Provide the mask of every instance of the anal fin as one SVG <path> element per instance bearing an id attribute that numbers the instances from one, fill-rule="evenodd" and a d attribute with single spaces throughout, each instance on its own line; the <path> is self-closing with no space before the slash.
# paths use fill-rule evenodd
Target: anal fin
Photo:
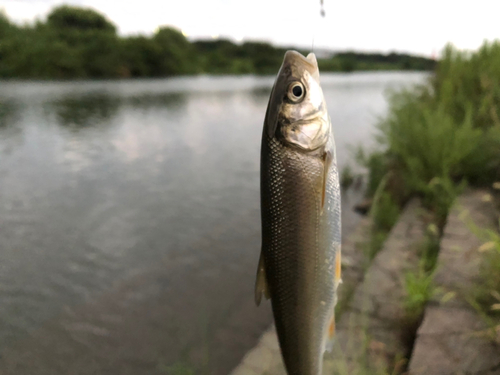
<path id="1" fill-rule="evenodd" d="M 264 295 L 266 299 L 270 299 L 270 295 L 265 271 L 264 260 L 263 256 L 261 251 L 258 266 L 255 287 L 255 301 L 257 306 L 261 305 L 260 304 L 262 299 L 262 295 Z"/>
<path id="2" fill-rule="evenodd" d="M 333 308 L 329 322 L 324 333 L 324 351 L 332 352 L 334 340 L 335 334 L 335 312 L 334 310 L 337 303 L 337 294 L 336 290 L 338 286 L 342 281 L 341 276 L 341 250 L 339 245 L 336 252 L 335 257 L 334 287 L 335 289 L 333 305 Z"/>
<path id="3" fill-rule="evenodd" d="M 339 246 L 335 255 L 335 269 L 334 280 L 335 290 L 338 286 L 338 284 L 342 283 L 341 274 L 341 251 L 340 246 Z"/>
<path id="4" fill-rule="evenodd" d="M 335 333 L 335 315 L 333 311 L 326 332 L 325 331 L 324 343 L 324 347 L 325 351 L 331 352 L 333 348 Z"/>

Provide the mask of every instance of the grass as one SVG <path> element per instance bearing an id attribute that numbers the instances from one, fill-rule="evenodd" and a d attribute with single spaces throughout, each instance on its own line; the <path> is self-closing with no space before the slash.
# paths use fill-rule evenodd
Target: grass
<path id="1" fill-rule="evenodd" d="M 340 174 L 340 184 L 341 188 L 345 190 L 346 189 L 348 188 L 354 183 L 355 177 L 351 167 L 347 164 L 342 170 Z"/>
<path id="2" fill-rule="evenodd" d="M 374 152 L 367 154 L 365 150 L 361 147 L 354 150 L 354 156 L 357 163 L 362 166 L 366 168 L 368 172 L 368 179 L 366 189 L 366 195 L 372 197 L 374 196 L 376 192 L 388 170 L 386 156 L 381 152 Z"/>
<path id="3" fill-rule="evenodd" d="M 442 228 L 451 204 L 467 183 L 474 185 L 488 185 L 500 178 L 500 41 L 491 43 L 486 43 L 476 52 L 462 52 L 449 45 L 445 50 L 434 76 L 425 84 L 389 94 L 389 113 L 379 120 L 377 139 L 380 149 L 369 154 L 359 149 L 356 155 L 357 161 L 368 169 L 367 194 L 373 197 L 384 176 L 389 176 L 384 188 L 392 197 L 393 201 L 401 205 L 413 196 L 421 197 L 426 207 L 435 213 L 438 226 Z"/>
<path id="4" fill-rule="evenodd" d="M 365 249 L 365 254 L 367 257 L 368 265 L 382 247 L 392 227 L 398 219 L 400 211 L 399 206 L 385 190 L 388 176 L 384 176 L 381 181 L 374 195 L 372 205 L 369 214 L 372 219 L 372 224 L 371 237 L 366 250 Z"/>
<path id="5" fill-rule="evenodd" d="M 423 319 L 425 307 L 430 300 L 440 292 L 439 288 L 435 287 L 433 281 L 436 268 L 440 245 L 440 232 L 438 228 L 434 223 L 430 223 L 427 228 L 424 241 L 423 241 L 419 252 L 420 258 L 417 269 L 406 273 L 404 280 L 404 286 L 405 296 L 403 301 L 404 315 L 401 321 L 401 337 L 405 345 L 409 349 L 407 353 L 408 358 L 410 356 L 416 338 L 417 330 Z"/>
<path id="6" fill-rule="evenodd" d="M 415 92 L 401 92 L 392 96 L 390 100 L 391 108 L 389 116 L 380 122 L 379 127 L 380 132 L 379 141 L 386 149 L 385 155 L 386 160 L 385 164 L 392 175 L 399 176 L 399 184 L 388 185 L 390 191 L 397 201 L 404 201 L 411 196 L 420 196 L 425 206 L 435 213 L 439 226 L 443 225 L 450 206 L 465 184 L 467 173 L 463 163 L 480 164 L 476 159 L 482 159 L 481 140 L 483 136 L 482 130 L 473 127 L 471 111 L 467 112 L 463 120 L 459 124 L 441 107 L 433 109 L 423 88 L 421 88 Z"/>
<path id="7" fill-rule="evenodd" d="M 406 297 L 404 304 L 407 322 L 412 323 L 419 322 L 422 316 L 427 303 L 435 294 L 435 289 L 433 283 L 433 279 L 434 273 L 432 272 L 425 271 L 424 267 L 420 267 L 417 271 L 407 273 L 405 279 L 405 285 Z"/>
<path id="8" fill-rule="evenodd" d="M 162 364 L 158 365 L 158 370 L 168 375 L 195 375 L 196 373 L 193 367 L 181 362 L 178 362 L 174 364 L 169 366 Z"/>
<path id="9" fill-rule="evenodd" d="M 500 225 L 500 218 L 496 230 L 479 228 L 473 223 L 469 221 L 468 225 L 472 232 L 482 239 L 484 243 L 476 250 L 482 254 L 482 260 L 479 272 L 479 281 L 473 285 L 470 296 L 466 297 L 471 304 L 481 315 L 491 328 L 493 332 L 498 332 L 493 336 L 500 344 L 500 235 L 498 232 Z"/>

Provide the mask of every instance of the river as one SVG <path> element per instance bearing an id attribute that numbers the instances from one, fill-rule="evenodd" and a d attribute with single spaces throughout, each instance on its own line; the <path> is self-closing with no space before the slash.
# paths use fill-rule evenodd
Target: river
<path id="1" fill-rule="evenodd" d="M 155 80 L 80 82 L 0 82 L 0 374 L 200 374 L 221 375 L 229 372 L 272 322 L 269 304 L 256 308 L 253 302 L 253 285 L 260 248 L 259 185 L 259 156 L 262 125 L 273 77 L 219 77 L 202 76 Z M 322 85 L 334 129 L 339 167 L 353 165 L 350 145 L 372 146 L 375 120 L 387 110 L 385 91 L 424 82 L 426 73 L 380 72 L 376 73 L 322 74 Z M 344 234 L 349 232 L 357 220 L 350 210 L 359 193 L 349 192 L 343 197 Z"/>

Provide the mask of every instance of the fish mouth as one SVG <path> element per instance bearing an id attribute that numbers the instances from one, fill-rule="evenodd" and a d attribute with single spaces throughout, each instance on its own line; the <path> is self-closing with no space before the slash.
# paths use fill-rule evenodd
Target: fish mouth
<path id="1" fill-rule="evenodd" d="M 287 66 L 290 67 L 294 66 L 308 71 L 315 80 L 319 83 L 319 70 L 317 60 L 315 54 L 311 52 L 305 58 L 302 54 L 298 52 L 293 50 L 288 50 L 285 54 L 283 62 L 283 67 Z"/>
<path id="2" fill-rule="evenodd" d="M 284 63 L 289 64 L 301 62 L 313 68 L 317 68 L 317 61 L 314 53 L 309 53 L 306 58 L 305 56 L 304 56 L 300 53 L 296 51 L 292 50 L 288 50 L 285 54 L 284 59 Z"/>

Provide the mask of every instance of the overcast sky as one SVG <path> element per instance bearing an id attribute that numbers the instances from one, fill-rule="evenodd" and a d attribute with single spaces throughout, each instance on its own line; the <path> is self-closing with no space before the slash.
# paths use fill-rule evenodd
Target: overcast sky
<path id="1" fill-rule="evenodd" d="M 476 0 L 472 1 L 430 0 L 411 1 L 405 0 L 324 0 L 325 18 L 320 18 L 320 0 L 142 0 L 138 1 L 120 0 L 0 0 L 0 5 L 10 18 L 20 22 L 45 17 L 52 7 L 64 3 L 91 7 L 103 13 L 118 26 L 120 34 L 152 33 L 159 25 L 172 25 L 177 27 L 192 39 L 212 37 L 228 37 L 238 41 L 250 39 L 266 40 L 275 44 L 311 48 L 313 41 L 316 48 L 323 47 L 335 50 L 353 49 L 363 51 L 394 51 L 415 53 L 429 56 L 440 51 L 446 43 L 451 42 L 462 49 L 476 49 L 485 39 L 492 40 L 500 37 L 499 15 L 500 11 L 500 0 Z"/>

